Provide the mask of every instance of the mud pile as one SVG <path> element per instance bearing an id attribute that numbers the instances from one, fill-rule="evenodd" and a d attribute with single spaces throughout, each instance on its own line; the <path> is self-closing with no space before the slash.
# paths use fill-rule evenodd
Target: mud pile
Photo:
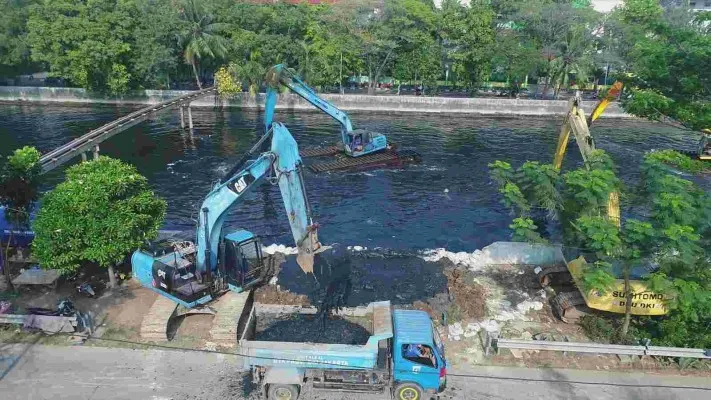
<path id="1" fill-rule="evenodd" d="M 255 340 L 261 341 L 274 341 L 331 344 L 365 345 L 371 333 L 361 325 L 339 317 L 329 317 L 325 319 L 318 315 L 294 314 L 278 318 L 266 316 L 259 316 Z"/>

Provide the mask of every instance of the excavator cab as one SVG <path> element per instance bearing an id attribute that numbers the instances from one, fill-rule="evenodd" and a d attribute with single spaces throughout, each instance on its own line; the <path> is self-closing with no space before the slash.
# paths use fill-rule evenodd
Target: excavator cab
<path id="1" fill-rule="evenodd" d="M 348 156 L 356 157 L 388 149 L 387 139 L 383 134 L 371 132 L 361 129 L 357 129 L 346 134 L 345 142 L 345 150 Z"/>
<path id="2" fill-rule="evenodd" d="M 237 291 L 243 291 L 257 284 L 261 283 L 264 278 L 269 272 L 263 256 L 261 242 L 260 238 L 245 230 L 241 230 L 229 234 L 224 237 L 222 249 L 224 256 L 219 258 L 223 261 L 224 272 L 230 289 Z"/>

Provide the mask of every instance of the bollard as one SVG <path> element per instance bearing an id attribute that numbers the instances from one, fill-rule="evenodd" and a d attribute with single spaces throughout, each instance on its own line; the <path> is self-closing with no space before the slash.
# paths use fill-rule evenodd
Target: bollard
<path id="1" fill-rule="evenodd" d="M 190 104 L 189 103 L 187 107 L 188 115 L 189 128 L 192 132 L 193 128 L 193 122 L 191 110 Z"/>
<path id="2" fill-rule="evenodd" d="M 99 153 L 100 149 L 98 144 L 94 146 L 93 153 L 93 159 L 96 160 L 99 158 Z"/>
<path id="3" fill-rule="evenodd" d="M 185 128 L 184 115 L 183 105 L 180 105 L 179 107 L 180 111 L 180 115 L 181 127 L 183 129 Z"/>
<path id="4" fill-rule="evenodd" d="M 82 162 L 83 162 L 87 161 L 87 157 L 85 152 L 82 152 L 81 155 Z"/>

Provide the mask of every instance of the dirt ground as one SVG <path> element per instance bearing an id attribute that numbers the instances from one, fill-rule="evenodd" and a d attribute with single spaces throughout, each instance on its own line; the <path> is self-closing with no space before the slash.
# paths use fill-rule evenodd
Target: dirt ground
<path id="1" fill-rule="evenodd" d="M 680 373 L 679 363 L 667 359 L 620 357 L 613 355 L 565 354 L 557 352 L 513 352 L 504 349 L 490 357 L 484 357 L 480 333 L 462 335 L 459 340 L 453 340 L 448 329 L 454 319 L 462 324 L 494 318 L 500 310 L 492 309 L 491 304 L 515 304 L 542 296 L 535 278 L 512 267 L 503 267 L 485 274 L 474 273 L 445 262 L 437 262 L 447 278 L 447 290 L 428 299 L 397 307 L 422 309 L 429 313 L 438 326 L 446 345 L 449 362 L 454 365 L 474 364 L 531 367 L 572 368 L 599 370 L 639 370 L 662 373 Z M 65 298 L 71 300 L 79 311 L 93 313 L 101 338 L 109 340 L 90 340 L 86 345 L 109 346 L 141 346 L 134 344 L 142 342 L 139 335 L 141 323 L 157 296 L 153 291 L 143 288 L 134 279 L 121 282 L 120 287 L 112 291 L 100 290 L 96 298 L 89 298 L 76 292 L 75 284 L 68 282 L 61 283 L 57 291 L 39 288 L 23 288 L 17 293 L 0 293 L 0 299 L 12 302 L 13 313 L 20 313 L 28 307 L 55 308 L 58 301 Z M 525 311 L 524 316 L 498 321 L 501 337 L 566 341 L 590 341 L 578 325 L 561 323 L 553 314 L 546 300 L 541 309 Z M 183 348 L 207 348 L 213 319 L 213 315 L 194 315 L 175 319 L 168 330 L 172 340 L 167 345 Z M 291 292 L 276 285 L 265 285 L 255 290 L 255 301 L 262 303 L 306 306 L 311 303 L 307 296 Z M 14 327 L 0 328 L 0 343 L 41 339 L 43 343 L 68 344 L 66 338 L 29 335 Z M 711 376 L 710 363 L 696 363 L 681 373 Z"/>
<path id="2" fill-rule="evenodd" d="M 440 293 L 435 296 L 424 301 L 416 301 L 412 304 L 413 308 L 427 312 L 434 321 L 441 324 L 445 324 L 449 320 L 469 320 L 483 318 L 486 312 L 486 301 L 487 292 L 486 288 L 474 280 L 474 275 L 465 269 L 454 267 L 451 263 L 441 262 L 437 262 L 443 266 L 445 276 L 447 279 L 447 293 Z"/>
<path id="3" fill-rule="evenodd" d="M 255 301 L 264 304 L 274 304 L 289 305 L 306 306 L 311 305 L 311 303 L 307 296 L 302 294 L 298 294 L 282 289 L 277 285 L 265 285 L 255 289 Z"/>

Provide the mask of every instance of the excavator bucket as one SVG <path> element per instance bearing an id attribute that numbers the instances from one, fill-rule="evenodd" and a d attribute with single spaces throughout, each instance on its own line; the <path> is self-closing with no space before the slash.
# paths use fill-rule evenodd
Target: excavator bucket
<path id="1" fill-rule="evenodd" d="M 597 104 L 592 111 L 588 120 L 588 126 L 592 125 L 592 121 L 593 122 L 600 117 L 608 105 L 615 100 L 620 93 L 622 89 L 622 82 L 616 81 L 608 91 L 605 97 L 601 100 Z"/>
<path id="2" fill-rule="evenodd" d="M 282 124 L 277 122 L 272 124 L 273 133 L 271 151 L 278 156 L 274 164 L 274 171 L 284 202 L 291 230 L 298 249 L 297 262 L 305 273 L 313 272 L 314 253 L 320 246 L 317 234 L 317 225 L 312 222 L 311 211 L 302 177 L 302 163 L 296 142 L 286 127 Z"/>

